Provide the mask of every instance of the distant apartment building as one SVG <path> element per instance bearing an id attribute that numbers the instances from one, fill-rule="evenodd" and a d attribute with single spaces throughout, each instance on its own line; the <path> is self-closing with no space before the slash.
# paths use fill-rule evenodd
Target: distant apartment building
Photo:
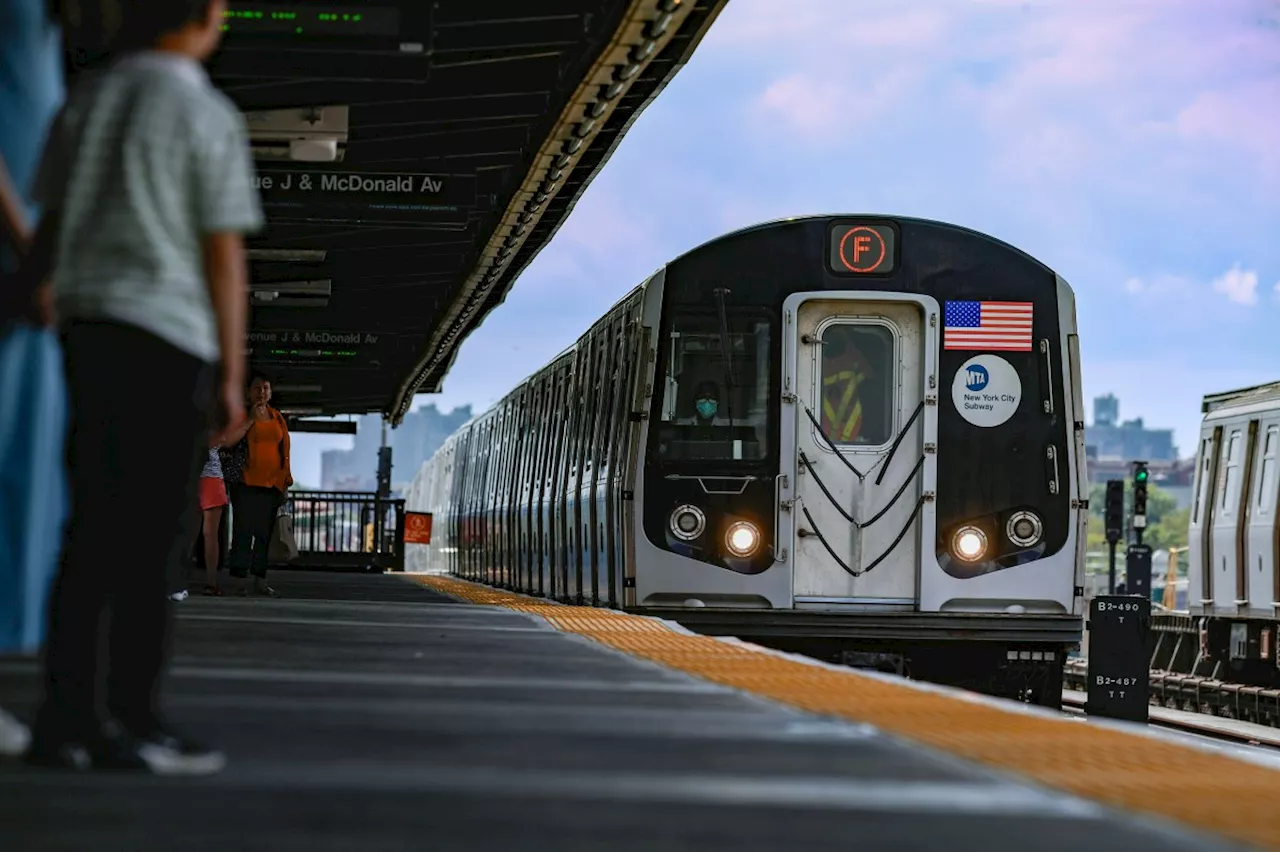
<path id="1" fill-rule="evenodd" d="M 458 407 L 446 414 L 440 412 L 435 405 L 428 405 L 407 414 L 400 426 L 388 431 L 388 442 L 392 448 L 392 489 L 398 493 L 408 486 L 425 460 L 435 453 L 445 440 L 472 417 L 471 406 Z M 353 448 L 349 450 L 331 450 L 323 452 L 321 458 L 321 489 L 328 491 L 376 491 L 377 452 L 381 444 L 381 418 L 377 415 L 367 415 L 360 418 Z"/>
<path id="2" fill-rule="evenodd" d="M 1153 483 L 1173 496 L 1181 507 L 1190 504 L 1195 459 L 1179 460 L 1172 429 L 1148 429 L 1141 417 L 1121 422 L 1119 400 L 1111 393 L 1094 399 L 1094 422 L 1085 427 L 1087 477 L 1091 483 L 1103 483 L 1110 479 L 1127 479 L 1132 473 L 1132 462 L 1139 459 L 1148 462 Z"/>

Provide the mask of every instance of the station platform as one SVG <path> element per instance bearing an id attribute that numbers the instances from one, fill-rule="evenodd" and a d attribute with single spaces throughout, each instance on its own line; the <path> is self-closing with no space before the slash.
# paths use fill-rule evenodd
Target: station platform
<path id="1" fill-rule="evenodd" d="M 272 580 L 282 599 L 193 598 L 180 604 L 175 655 L 165 699 L 174 723 L 226 749 L 230 766 L 217 777 L 181 780 L 35 770 L 18 764 L 0 765 L 0 848 L 19 850 L 306 850 L 310 852 L 428 849 L 629 850 L 1018 849 L 1223 849 L 1280 845 L 1280 813 L 1272 804 L 1278 772 L 1265 766 L 1134 733 L 817 664 L 733 642 L 690 634 L 665 621 L 531 600 L 443 576 L 277 573 Z M 0 703 L 28 717 L 39 696 L 34 662 L 0 662 Z"/>

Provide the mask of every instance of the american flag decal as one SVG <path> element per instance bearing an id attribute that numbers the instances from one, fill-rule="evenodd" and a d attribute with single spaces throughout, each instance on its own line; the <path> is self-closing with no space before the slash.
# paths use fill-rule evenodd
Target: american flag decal
<path id="1" fill-rule="evenodd" d="M 946 301 L 945 310 L 943 349 L 949 350 L 1032 351 L 1032 337 L 1033 303 L 1027 302 L 978 301 Z"/>

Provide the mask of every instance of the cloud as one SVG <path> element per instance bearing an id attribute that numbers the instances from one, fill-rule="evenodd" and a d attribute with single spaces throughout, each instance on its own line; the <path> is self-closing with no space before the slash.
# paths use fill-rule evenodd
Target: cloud
<path id="1" fill-rule="evenodd" d="M 758 83 L 753 128 L 781 150 L 822 150 L 891 136 L 899 144 L 943 140 L 934 157 L 950 164 L 961 162 L 999 184 L 1057 189 L 1109 169 L 1116 174 L 1094 187 L 1100 194 L 1129 195 L 1151 192 L 1154 174 L 1181 173 L 1181 182 L 1164 180 L 1157 191 L 1181 195 L 1180 201 L 1223 194 L 1219 174 L 1223 157 L 1238 157 L 1257 174 L 1241 188 L 1260 195 L 1280 185 L 1280 121 L 1261 104 L 1280 102 L 1280 73 L 1273 32 L 1259 25 L 1252 0 L 1224 0 L 1210 17 L 1192 0 L 1149 2 L 1017 2 L 957 3 L 952 0 L 919 0 L 913 3 L 829 0 L 777 4 L 763 0 L 739 0 L 724 14 L 724 31 L 710 49 L 726 62 L 728 50 L 759 49 L 758 66 L 775 72 Z"/>
<path id="2" fill-rule="evenodd" d="M 1254 305 L 1257 301 L 1257 293 L 1258 277 L 1256 272 L 1251 270 L 1242 270 L 1239 264 L 1235 264 L 1231 269 L 1212 281 L 1212 290 L 1225 295 L 1229 301 L 1245 305 Z"/>

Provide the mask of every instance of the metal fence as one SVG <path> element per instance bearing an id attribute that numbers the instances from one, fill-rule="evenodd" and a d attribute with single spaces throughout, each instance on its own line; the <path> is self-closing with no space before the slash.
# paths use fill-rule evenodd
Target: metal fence
<path id="1" fill-rule="evenodd" d="M 287 566 L 302 568 L 377 571 L 404 571 L 404 545 L 405 503 L 403 499 L 380 499 L 376 493 L 289 491 L 285 506 L 292 518 L 293 532 L 299 553 Z"/>

